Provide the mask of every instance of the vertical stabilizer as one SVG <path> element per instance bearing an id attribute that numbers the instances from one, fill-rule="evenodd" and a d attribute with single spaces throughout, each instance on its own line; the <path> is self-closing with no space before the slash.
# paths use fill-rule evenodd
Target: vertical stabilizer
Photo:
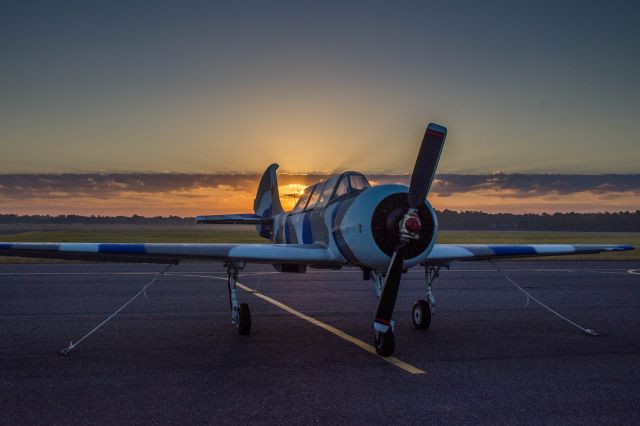
<path id="1" fill-rule="evenodd" d="M 254 202 L 254 212 L 259 216 L 263 218 L 270 218 L 282 212 L 283 212 L 279 196 L 279 192 L 277 182 L 276 171 L 279 165 L 275 163 L 269 166 L 264 173 L 261 179 Z M 272 225 L 257 225 L 257 230 L 260 235 L 266 238 L 271 238 L 272 232 Z"/>

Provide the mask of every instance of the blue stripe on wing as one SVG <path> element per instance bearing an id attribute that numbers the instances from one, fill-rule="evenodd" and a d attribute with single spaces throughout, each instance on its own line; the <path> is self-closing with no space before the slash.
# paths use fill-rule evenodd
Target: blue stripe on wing
<path id="1" fill-rule="evenodd" d="M 146 246 L 143 244 L 100 244 L 98 250 L 99 253 L 108 253 L 143 254 L 147 254 Z"/>
<path id="2" fill-rule="evenodd" d="M 539 253 L 533 247 L 524 245 L 488 245 L 489 249 L 491 249 L 495 254 L 499 256 L 518 255 L 526 255 L 535 254 Z"/>

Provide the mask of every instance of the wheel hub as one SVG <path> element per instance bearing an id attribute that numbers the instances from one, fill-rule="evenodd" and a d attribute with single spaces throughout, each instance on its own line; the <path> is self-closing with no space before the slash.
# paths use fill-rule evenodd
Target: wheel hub
<path id="1" fill-rule="evenodd" d="M 420 309 L 419 308 L 414 310 L 414 318 L 419 324 L 422 320 L 422 313 Z"/>

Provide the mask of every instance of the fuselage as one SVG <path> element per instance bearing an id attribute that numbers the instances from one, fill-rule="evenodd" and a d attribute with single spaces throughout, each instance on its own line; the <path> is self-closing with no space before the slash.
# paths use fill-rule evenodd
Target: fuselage
<path id="1" fill-rule="evenodd" d="M 295 207 L 291 211 L 278 214 L 273 219 L 272 241 L 276 243 L 297 244 L 321 244 L 330 249 L 340 263 L 382 271 L 388 266 L 391 254 L 398 240 L 397 223 L 403 210 L 406 211 L 406 202 L 408 187 L 401 185 L 383 185 L 371 187 L 363 175 L 355 172 L 345 172 L 306 188 Z M 435 213 L 426 200 L 420 210 L 423 230 L 419 239 L 413 242 L 404 264 L 407 268 L 425 261 L 435 241 L 437 232 L 437 223 Z"/>

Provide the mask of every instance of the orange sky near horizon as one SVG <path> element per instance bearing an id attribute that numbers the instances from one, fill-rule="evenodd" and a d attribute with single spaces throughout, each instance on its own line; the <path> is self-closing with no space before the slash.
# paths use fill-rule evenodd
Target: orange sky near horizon
<path id="1" fill-rule="evenodd" d="M 24 215 L 40 214 L 47 215 L 69 214 L 115 216 L 119 215 L 166 216 L 173 215 L 187 217 L 205 214 L 247 213 L 252 211 L 253 201 L 255 197 L 255 187 L 238 188 L 228 185 L 220 185 L 215 187 L 201 187 L 153 192 L 140 192 L 128 190 L 120 191 L 108 196 L 101 194 L 78 194 L 55 192 L 29 198 L 16 199 L 0 198 L 0 213 L 5 214 L 13 213 Z M 523 197 L 506 190 L 482 189 L 445 196 L 433 192 L 428 199 L 437 210 L 449 209 L 459 211 L 471 210 L 495 213 L 535 213 L 574 212 L 636 211 L 640 205 L 640 196 L 633 191 L 598 194 L 588 191 L 584 191 L 561 195 L 551 193 L 543 196 L 531 196 Z M 279 186 L 283 208 L 290 210 L 298 199 L 293 196 L 304 189 L 306 183 L 289 183 Z"/>

